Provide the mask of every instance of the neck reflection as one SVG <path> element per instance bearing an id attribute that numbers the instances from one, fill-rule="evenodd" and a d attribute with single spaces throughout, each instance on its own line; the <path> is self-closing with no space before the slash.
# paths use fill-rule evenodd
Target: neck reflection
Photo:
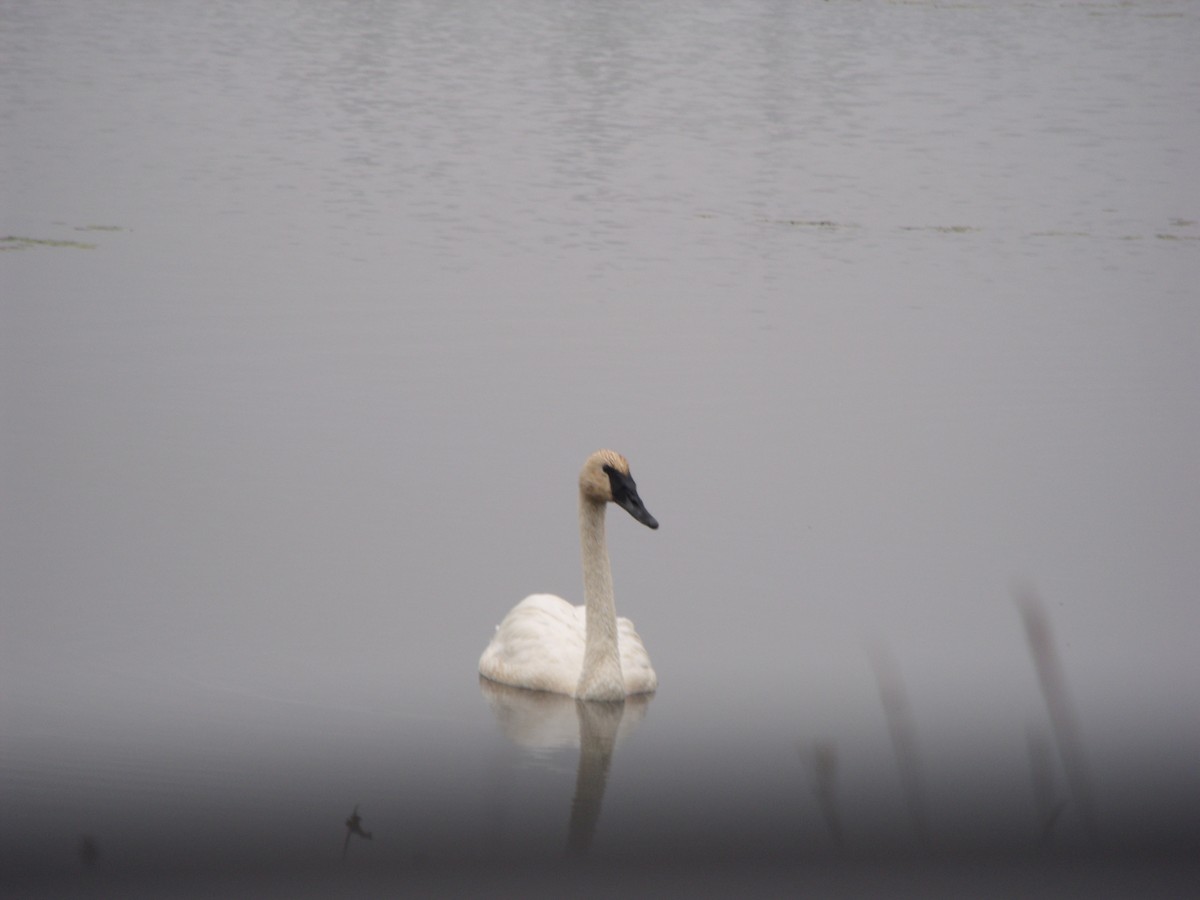
<path id="1" fill-rule="evenodd" d="M 622 702 L 583 701 L 568 696 L 509 687 L 481 678 L 480 689 L 505 737 L 526 750 L 543 751 L 579 746 L 579 757 L 567 831 L 566 853 L 576 859 L 588 854 L 598 827 L 611 764 L 615 748 L 642 721 L 653 695 L 635 695 Z"/>

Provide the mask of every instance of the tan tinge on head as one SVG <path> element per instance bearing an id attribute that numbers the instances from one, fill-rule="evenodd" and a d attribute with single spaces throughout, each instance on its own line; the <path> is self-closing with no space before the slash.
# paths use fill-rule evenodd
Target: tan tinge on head
<path id="1" fill-rule="evenodd" d="M 618 452 L 606 449 L 602 449 L 597 451 L 589 458 L 589 462 L 593 460 L 597 460 L 602 468 L 605 464 L 612 467 L 624 474 L 629 474 L 629 465 L 627 460 L 623 455 Z"/>
<path id="2" fill-rule="evenodd" d="M 629 464 L 625 457 L 616 451 L 601 449 L 589 456 L 580 473 L 579 482 L 581 493 L 596 501 L 607 502 L 613 500 L 610 480 L 604 469 L 608 466 L 623 474 L 629 474 Z"/>

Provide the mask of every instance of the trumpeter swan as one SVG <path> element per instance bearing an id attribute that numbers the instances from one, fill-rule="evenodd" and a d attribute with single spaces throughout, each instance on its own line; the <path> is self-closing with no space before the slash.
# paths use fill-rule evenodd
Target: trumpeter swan
<path id="1" fill-rule="evenodd" d="M 513 608 L 497 628 L 495 635 L 480 658 L 479 671 L 487 679 L 516 687 L 564 694 L 585 700 L 620 701 L 628 695 L 654 692 L 658 681 L 641 640 L 629 619 L 616 617 L 610 563 L 605 540 L 605 514 L 607 502 L 615 502 L 643 524 L 655 530 L 659 524 L 644 507 L 624 456 L 610 450 L 599 450 L 588 458 L 579 475 L 579 517 L 583 568 L 585 605 L 575 607 L 556 595 L 531 594 Z"/>

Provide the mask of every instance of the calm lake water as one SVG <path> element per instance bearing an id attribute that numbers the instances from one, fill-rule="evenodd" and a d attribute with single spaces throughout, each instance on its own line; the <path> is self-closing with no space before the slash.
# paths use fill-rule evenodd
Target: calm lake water
<path id="1" fill-rule="evenodd" d="M 697 886 L 852 894 L 1172 896 L 1195 883 L 1200 826 L 1200 102 L 1200 6 L 1186 2 L 404 2 L 0 3 L 0 877 L 14 896 L 272 893 L 578 889 L 579 863 L 598 888 L 693 893 Z M 602 446 L 626 453 L 658 532 L 614 510 L 608 520 L 619 612 L 635 620 L 662 682 L 656 697 L 615 710 L 481 686 L 477 658 L 506 611 L 527 593 L 547 590 L 581 603 L 575 476 L 586 455 Z"/>

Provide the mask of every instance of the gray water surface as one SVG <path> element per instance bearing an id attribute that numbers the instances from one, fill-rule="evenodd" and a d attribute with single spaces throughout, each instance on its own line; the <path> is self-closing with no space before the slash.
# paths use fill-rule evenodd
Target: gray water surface
<path id="1" fill-rule="evenodd" d="M 631 862 L 795 867 L 838 888 L 839 859 L 995 853 L 1089 860 L 1169 856 L 1200 841 L 1200 400 L 1200 53 L 1200 8 L 1187 2 L 485 3 L 0 3 L 0 876 L 32 893 L 146 887 L 155 872 L 179 890 L 198 872 L 375 873 L 385 880 L 509 862 L 540 878 L 571 848 L 601 868 Z M 657 533 L 613 510 L 608 523 L 619 611 L 635 620 L 661 679 L 658 695 L 621 716 L 488 694 L 475 667 L 494 626 L 524 594 L 546 590 L 582 602 L 574 477 L 587 454 L 604 445 L 627 454 Z M 1058 875 L 1077 887 L 1122 884 L 1088 865 Z M 372 839 L 343 840 L 355 804 Z"/>

